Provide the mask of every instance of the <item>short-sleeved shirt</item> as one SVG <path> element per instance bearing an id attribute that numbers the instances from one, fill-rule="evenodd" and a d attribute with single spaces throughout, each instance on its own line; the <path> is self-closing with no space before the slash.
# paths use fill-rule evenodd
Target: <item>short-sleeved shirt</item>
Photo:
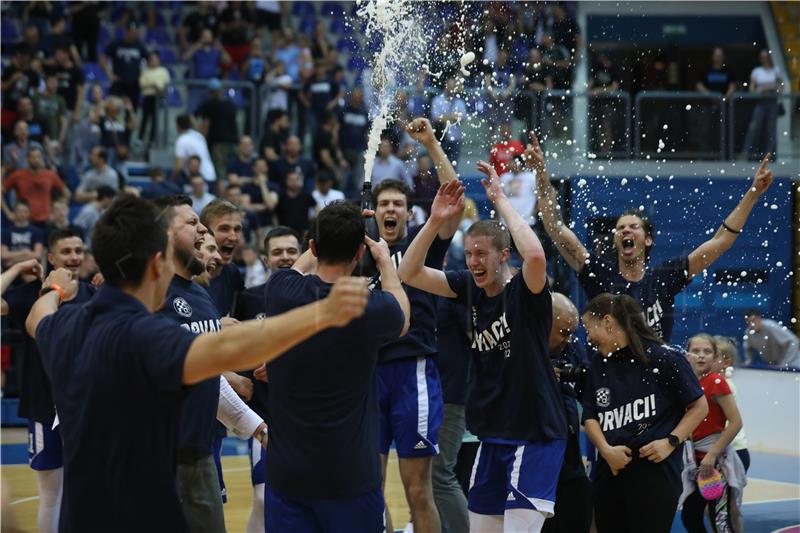
<path id="1" fill-rule="evenodd" d="M 706 397 L 708 404 L 708 414 L 704 419 L 695 429 L 693 433 L 693 439 L 696 441 L 712 434 L 722 432 L 725 428 L 727 417 L 719 404 L 714 399 L 715 397 L 731 395 L 732 391 L 724 377 L 715 373 L 711 373 L 700 379 L 700 385 Z"/>
<path id="2" fill-rule="evenodd" d="M 195 130 L 187 130 L 180 134 L 176 140 L 175 145 L 175 156 L 183 160 L 184 165 L 188 163 L 188 159 L 192 156 L 198 156 L 201 161 L 200 171 L 205 181 L 213 182 L 217 180 L 215 169 L 210 154 L 206 140 L 200 133 Z"/>
<path id="3" fill-rule="evenodd" d="M 36 342 L 25 330 L 25 321 L 34 303 L 38 299 L 42 284 L 37 280 L 10 288 L 2 295 L 9 307 L 9 314 L 13 327 L 22 333 L 22 357 L 20 358 L 19 377 L 20 394 L 19 415 L 42 424 L 52 425 L 55 415 L 54 404 L 50 381 L 45 372 Z M 76 297 L 62 304 L 62 308 L 85 303 L 95 294 L 95 288 L 90 284 L 81 282 Z"/>
<path id="4" fill-rule="evenodd" d="M 704 75 L 702 79 L 703 83 L 709 91 L 726 94 L 731 83 L 735 83 L 736 79 L 732 71 L 726 67 L 723 67 L 718 69 L 711 67 Z"/>
<path id="5" fill-rule="evenodd" d="M 508 165 L 509 161 L 524 152 L 524 147 L 521 142 L 515 139 L 501 142 L 494 144 L 490 152 L 489 161 L 494 167 L 498 175 L 501 176 L 508 172 Z"/>
<path id="6" fill-rule="evenodd" d="M 120 178 L 118 174 L 112 167 L 105 165 L 102 169 L 98 170 L 94 168 L 91 168 L 81 176 L 81 180 L 76 191 L 83 192 L 95 191 L 102 186 L 110 187 L 115 191 L 119 191 L 120 182 Z"/>
<path id="7" fill-rule="evenodd" d="M 221 50 L 212 47 L 202 48 L 195 51 L 190 60 L 191 61 L 193 77 L 199 79 L 210 79 L 218 76 L 219 72 L 219 67 L 221 59 Z"/>
<path id="8" fill-rule="evenodd" d="M 84 84 L 85 78 L 82 69 L 76 66 L 71 67 L 58 67 L 53 70 L 59 81 L 58 93 L 65 101 L 66 105 L 69 110 L 74 110 L 77 102 L 78 92 L 80 86 Z"/>
<path id="9" fill-rule="evenodd" d="M 410 305 L 411 313 L 409 330 L 407 334 L 381 348 L 379 362 L 384 363 L 401 358 L 414 358 L 424 356 L 434 356 L 437 352 L 435 332 L 436 324 L 436 295 L 408 286 L 404 286 Z M 441 270 L 451 239 L 440 239 L 437 235 L 430 247 L 426 256 L 425 265 L 431 268 Z M 395 269 L 399 266 L 408 247 L 423 226 L 418 226 L 408 231 L 405 238 L 389 246 L 390 253 Z"/>
<path id="10" fill-rule="evenodd" d="M 366 109 L 362 107 L 358 108 L 348 105 L 342 111 L 340 115 L 340 126 L 339 138 L 341 145 L 346 148 L 352 150 L 365 150 L 367 147 L 367 134 L 370 123 Z"/>
<path id="11" fill-rule="evenodd" d="M 13 172 L 2 181 L 4 190 L 14 189 L 18 197 L 27 200 L 30 205 L 30 221 L 37 223 L 44 223 L 50 218 L 52 204 L 52 190 L 64 192 L 66 186 L 54 171 L 43 169 L 35 173 L 28 169 L 20 169 Z"/>
<path id="12" fill-rule="evenodd" d="M 111 43 L 104 49 L 104 55 L 111 59 L 113 63 L 113 72 L 117 76 L 124 82 L 134 82 L 138 83 L 139 76 L 141 72 L 142 62 L 146 59 L 148 51 L 144 44 L 138 41 L 132 43 L 120 40 Z"/>
<path id="13" fill-rule="evenodd" d="M 279 194 L 279 200 L 275 210 L 279 224 L 284 225 L 301 232 L 307 230 L 310 224 L 309 218 L 309 210 L 316 206 L 316 202 L 310 193 L 302 190 L 294 197 L 289 196 L 285 190 Z"/>
<path id="14" fill-rule="evenodd" d="M 122 110 L 114 117 L 106 115 L 100 117 L 99 125 L 102 145 L 110 149 L 114 149 L 118 146 L 123 145 L 128 145 L 131 133 L 131 131 L 128 127 L 128 110 Z"/>
<path id="15" fill-rule="evenodd" d="M 664 438 L 671 433 L 683 417 L 687 406 L 702 396 L 703 392 L 683 352 L 677 348 L 648 341 L 643 341 L 648 363 L 640 362 L 629 347 L 623 348 L 607 357 L 595 355 L 587 375 L 583 399 L 583 422 L 590 419 L 597 420 L 609 446 L 625 445 L 631 449 L 634 462 L 639 460 L 639 448 L 655 440 Z M 682 454 L 680 449 L 675 449 L 666 462 L 677 472 L 681 467 Z M 609 474 L 608 466 L 601 457 L 597 475 Z"/>
<path id="16" fill-rule="evenodd" d="M 314 162 L 307 157 L 301 156 L 296 162 L 290 162 L 285 156 L 281 156 L 278 160 L 271 164 L 270 169 L 269 180 L 282 188 L 285 184 L 286 175 L 291 171 L 297 171 L 301 174 L 304 184 L 313 183 L 315 175 Z"/>
<path id="17" fill-rule="evenodd" d="M 45 370 L 51 379 L 53 395 L 61 424 L 64 460 L 64 484 L 60 518 L 60 532 L 101 531 L 113 524 L 116 530 L 135 532 L 151 530 L 188 531 L 176 486 L 176 446 L 181 403 L 185 391 L 183 380 L 185 358 L 196 336 L 167 319 L 150 314 L 141 302 L 117 288 L 104 284 L 91 301 L 83 305 L 66 307 L 43 319 L 37 327 L 36 336 Z"/>
<path id="18" fill-rule="evenodd" d="M 577 277 L 589 300 L 602 293 L 626 294 L 638 301 L 644 311 L 647 324 L 667 343 L 671 336 L 674 320 L 674 306 L 675 296 L 691 282 L 688 276 L 688 257 L 684 256 L 666 261 L 655 266 L 648 265 L 642 279 L 637 282 L 628 281 L 620 275 L 617 263 L 592 254 Z"/>
<path id="19" fill-rule="evenodd" d="M 48 96 L 39 92 L 33 99 L 34 108 L 37 115 L 43 122 L 45 129 L 45 133 L 52 140 L 58 140 L 60 131 L 60 118 L 66 115 L 67 107 L 65 100 L 58 93 Z"/>
<path id="20" fill-rule="evenodd" d="M 2 244 L 8 247 L 10 251 L 32 250 L 36 244 L 45 244 L 44 232 L 39 228 L 29 225 L 23 227 L 19 227 L 15 225 L 7 226 L 2 229 Z"/>
<path id="21" fill-rule="evenodd" d="M 235 144 L 239 142 L 238 132 L 238 128 L 236 120 L 237 111 L 236 106 L 233 102 L 226 98 L 210 98 L 202 103 L 195 112 L 195 115 L 203 119 L 209 119 L 209 129 L 207 139 L 209 145 L 220 143 L 228 143 Z"/>
<path id="22" fill-rule="evenodd" d="M 329 328 L 290 349 L 268 364 L 269 388 L 269 404 L 281 408 L 271 410 L 271 423 L 267 457 L 267 482 L 272 490 L 290 497 L 333 499 L 349 498 L 381 488 L 381 474 L 378 449 L 379 400 L 375 372 L 379 347 L 400 335 L 404 323 L 402 310 L 394 297 L 381 291 L 372 291 L 364 315 L 341 328 Z M 273 273 L 267 285 L 266 296 L 267 316 L 274 316 L 326 297 L 332 286 L 314 275 L 304 276 L 291 268 Z"/>
<path id="23" fill-rule="evenodd" d="M 304 91 L 310 103 L 310 110 L 315 116 L 320 117 L 326 112 L 327 105 L 335 98 L 339 91 L 339 84 L 331 78 L 327 78 L 322 80 L 314 79 L 307 82 L 304 88 Z"/>
<path id="24" fill-rule="evenodd" d="M 238 155 L 236 155 L 227 163 L 226 174 L 236 174 L 237 176 L 248 177 L 254 177 L 253 166 L 256 157 L 251 157 L 249 161 L 242 161 Z"/>
<path id="25" fill-rule="evenodd" d="M 232 263 L 225 266 L 219 274 L 211 280 L 210 285 L 207 289 L 207 291 L 222 317 L 230 316 L 233 310 L 236 299 L 239 293 L 245 289 L 244 278 L 240 270 L 235 264 Z"/>
<path id="26" fill-rule="evenodd" d="M 518 444 L 566 439 L 567 434 L 563 402 L 548 353 L 548 344 L 552 320 L 552 303 L 549 289 L 545 288 L 538 294 L 533 294 L 525 283 L 522 272 L 516 273 L 499 294 L 490 298 L 483 289 L 478 288 L 468 270 L 446 272 L 447 281 L 459 301 L 469 304 L 473 333 L 471 366 L 466 411 L 467 428 L 483 441 L 507 444 Z"/>
<path id="27" fill-rule="evenodd" d="M 217 376 L 195 384 L 184 400 L 180 424 L 179 449 L 211 455 L 215 433 L 220 384 Z M 159 315 L 174 321 L 182 328 L 196 335 L 217 332 L 221 329 L 219 313 L 207 292 L 199 285 L 176 274 L 171 281 L 165 300 L 165 306 L 159 311 Z"/>
<path id="28" fill-rule="evenodd" d="M 447 298 L 437 298 L 436 317 L 436 330 L 437 352 L 436 360 L 441 382 L 444 403 L 449 404 L 464 405 L 466 401 L 469 362 L 471 350 L 470 346 L 471 340 L 469 336 L 471 329 L 468 306 L 453 299 Z"/>
<path id="29" fill-rule="evenodd" d="M 264 319 L 266 316 L 266 283 L 248 288 L 239 294 L 236 303 L 236 307 L 233 313 L 233 317 L 240 321 L 259 319 Z M 268 393 L 268 383 L 262 381 L 255 378 L 252 370 L 240 373 L 253 381 L 253 393 L 251 399 L 248 403 L 252 410 L 258 414 L 269 425 Z"/>

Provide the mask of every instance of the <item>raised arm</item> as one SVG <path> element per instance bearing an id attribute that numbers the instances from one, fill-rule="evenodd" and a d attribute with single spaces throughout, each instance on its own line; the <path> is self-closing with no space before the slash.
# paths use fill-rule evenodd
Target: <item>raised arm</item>
<path id="1" fill-rule="evenodd" d="M 535 134 L 531 131 L 530 138 L 531 142 L 527 147 L 524 154 L 524 159 L 527 167 L 535 171 L 536 175 L 536 188 L 539 199 L 537 203 L 545 231 L 556 245 L 561 255 L 573 270 L 580 273 L 584 266 L 589 253 L 571 229 L 564 223 L 558 199 L 557 192 L 550 181 L 550 176 L 546 169 L 543 153 Z"/>
<path id="2" fill-rule="evenodd" d="M 478 161 L 478 170 L 488 176 L 481 181 L 488 196 L 493 203 L 498 213 L 502 218 L 523 261 L 522 268 L 523 276 L 528 289 L 534 294 L 540 294 L 547 284 L 546 260 L 545 253 L 538 238 L 532 229 L 510 203 L 503 190 L 501 181 L 492 165 L 484 161 Z"/>
<path id="3" fill-rule="evenodd" d="M 391 258 L 391 255 L 387 243 L 382 238 L 378 243 L 365 235 L 365 241 L 380 273 L 381 279 L 381 290 L 389 293 L 393 295 L 400 306 L 404 316 L 404 324 L 400 336 L 406 335 L 410 326 L 410 303 Z"/>
<path id="4" fill-rule="evenodd" d="M 398 274 L 405 283 L 411 286 L 430 293 L 450 298 L 456 298 L 456 294 L 450 287 L 443 271 L 425 266 L 425 260 L 429 249 L 435 238 L 450 217 L 463 210 L 464 196 L 464 189 L 459 181 L 454 180 L 441 185 L 433 201 L 430 216 L 406 251 L 398 269 Z"/>
<path id="5" fill-rule="evenodd" d="M 0 275 L 0 294 L 3 294 L 20 275 L 36 275 L 40 280 L 43 272 L 42 264 L 36 259 L 28 259 L 28 260 L 17 263 L 10 267 Z"/>
<path id="6" fill-rule="evenodd" d="M 245 321 L 217 333 L 200 335 L 192 342 L 184 363 L 183 383 L 193 384 L 218 375 L 227 370 L 242 370 L 259 366 L 276 358 L 292 347 L 324 329 L 343 326 L 364 313 L 368 298 L 367 279 L 347 277 L 339 279 L 325 299 L 297 308 L 283 314 L 265 319 Z"/>
<path id="7" fill-rule="evenodd" d="M 691 278 L 707 268 L 732 246 L 741 232 L 749 215 L 759 198 L 769 187 L 773 179 L 773 171 L 767 168 L 770 155 L 766 155 L 762 161 L 756 173 L 752 184 L 745 193 L 736 207 L 724 220 L 722 224 L 711 239 L 703 243 L 688 255 L 688 277 Z"/>
<path id="8" fill-rule="evenodd" d="M 407 131 L 414 140 L 423 144 L 431 159 L 437 172 L 440 185 L 447 183 L 448 181 L 457 180 L 458 176 L 450 161 L 445 154 L 439 142 L 436 138 L 431 124 L 427 118 L 416 118 L 407 125 Z M 454 214 L 442 227 L 438 234 L 439 238 L 444 240 L 452 238 L 458 228 L 461 221 L 461 214 Z"/>

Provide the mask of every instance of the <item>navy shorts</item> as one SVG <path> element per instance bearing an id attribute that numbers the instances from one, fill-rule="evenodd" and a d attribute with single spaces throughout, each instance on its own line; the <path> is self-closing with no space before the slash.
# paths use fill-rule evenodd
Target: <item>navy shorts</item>
<path id="1" fill-rule="evenodd" d="M 432 456 L 438 454 L 438 431 L 442 421 L 444 407 L 438 369 L 432 357 L 420 357 L 398 359 L 377 365 L 380 397 L 380 433 L 379 450 L 381 454 L 388 454 L 392 442 L 394 440 L 398 456 L 404 458 Z"/>
<path id="2" fill-rule="evenodd" d="M 220 488 L 221 498 L 223 503 L 227 503 L 227 491 L 224 480 L 221 460 L 221 456 L 223 440 L 223 436 L 217 436 L 214 438 L 212 450 L 213 457 L 217 470 Z"/>
<path id="3" fill-rule="evenodd" d="M 382 533 L 384 529 L 384 500 L 381 490 L 377 489 L 352 498 L 340 499 L 290 498 L 282 496 L 271 490 L 269 484 L 265 484 L 265 533 L 323 533 Z"/>
<path id="4" fill-rule="evenodd" d="M 57 469 L 63 467 L 63 450 L 59 427 L 52 429 L 50 424 L 45 424 L 29 420 L 28 425 L 28 441 L 29 463 L 30 467 L 34 470 L 41 471 Z"/>
<path id="5" fill-rule="evenodd" d="M 506 509 L 527 509 L 539 511 L 549 517 L 554 514 L 556 489 L 566 447 L 566 440 L 555 440 L 521 445 L 481 442 L 473 466 L 468 497 L 468 509 L 474 513 L 488 515 L 503 515 Z"/>
<path id="6" fill-rule="evenodd" d="M 252 436 L 248 441 L 251 470 L 251 482 L 253 486 L 265 483 L 266 473 L 266 450 L 262 447 L 261 443 L 254 438 Z"/>

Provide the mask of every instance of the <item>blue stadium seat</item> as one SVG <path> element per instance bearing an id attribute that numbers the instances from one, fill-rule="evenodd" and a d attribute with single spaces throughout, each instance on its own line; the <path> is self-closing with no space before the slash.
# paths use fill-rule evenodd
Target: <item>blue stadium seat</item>
<path id="1" fill-rule="evenodd" d="M 337 42 L 337 51 L 340 52 L 348 51 L 352 54 L 357 54 L 360 50 L 360 46 L 358 42 L 354 38 L 350 37 L 341 37 Z"/>
<path id="2" fill-rule="evenodd" d="M 150 45 L 168 46 L 172 44 L 172 40 L 169 34 L 165 28 L 161 27 L 156 28 L 148 29 L 146 39 L 147 44 Z"/>
<path id="3" fill-rule="evenodd" d="M 365 68 L 366 64 L 364 60 L 360 55 L 354 55 L 349 58 L 347 65 L 348 70 L 358 74 Z"/>
<path id="4" fill-rule="evenodd" d="M 247 105 L 242 91 L 232 88 L 226 90 L 228 96 L 234 103 L 238 108 L 243 108 Z"/>
<path id="5" fill-rule="evenodd" d="M 86 81 L 90 83 L 95 82 L 107 82 L 108 78 L 104 70 L 96 63 L 83 63 L 83 70 Z"/>
<path id="6" fill-rule="evenodd" d="M 339 2 L 331 1 L 327 1 L 322 4 L 321 8 L 321 12 L 323 16 L 330 16 L 334 17 L 343 18 L 346 16 L 346 12 L 343 6 Z"/>
<path id="7" fill-rule="evenodd" d="M 178 57 L 176 52 L 171 48 L 159 48 L 158 51 L 162 64 L 166 66 L 168 65 L 172 65 L 178 62 Z"/>
<path id="8" fill-rule="evenodd" d="M 169 85 L 167 88 L 166 98 L 167 106 L 175 108 L 183 108 L 183 100 L 181 94 L 181 92 L 172 85 Z"/>
<path id="9" fill-rule="evenodd" d="M 302 17 L 315 16 L 316 12 L 313 3 L 309 2 L 294 2 L 292 12 L 293 16 Z"/>
<path id="10" fill-rule="evenodd" d="M 0 40 L 3 46 L 7 46 L 16 43 L 20 37 L 16 23 L 14 21 L 4 17 L 0 22 Z"/>
<path id="11" fill-rule="evenodd" d="M 300 20 L 298 27 L 298 32 L 308 34 L 313 34 L 316 24 L 316 19 L 312 17 L 305 17 Z"/>
<path id="12" fill-rule="evenodd" d="M 351 34 L 352 30 L 344 18 L 335 18 L 331 20 L 329 29 L 330 33 L 339 35 L 346 34 Z"/>

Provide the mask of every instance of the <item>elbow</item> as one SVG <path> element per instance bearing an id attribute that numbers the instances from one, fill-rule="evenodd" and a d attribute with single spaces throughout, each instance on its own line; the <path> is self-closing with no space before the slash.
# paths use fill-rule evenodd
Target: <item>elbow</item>
<path id="1" fill-rule="evenodd" d="M 692 404 L 693 411 L 694 409 L 697 420 L 697 424 L 691 429 L 694 430 L 699 423 L 707 416 L 709 409 L 707 400 L 705 396 L 702 396 Z"/>
<path id="2" fill-rule="evenodd" d="M 523 261 L 526 265 L 546 267 L 546 256 L 544 251 L 541 246 L 537 246 L 536 249 L 525 252 L 522 257 Z"/>
<path id="3" fill-rule="evenodd" d="M 26 319 L 25 324 L 25 329 L 29 336 L 35 340 L 36 336 L 36 330 L 37 322 L 34 318 L 33 313 L 30 313 Z"/>

